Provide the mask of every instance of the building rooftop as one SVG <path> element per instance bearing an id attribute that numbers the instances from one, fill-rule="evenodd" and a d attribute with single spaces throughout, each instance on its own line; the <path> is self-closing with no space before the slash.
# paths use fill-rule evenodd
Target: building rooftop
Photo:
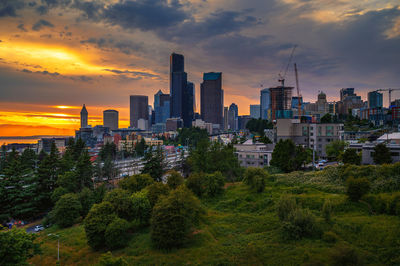
<path id="1" fill-rule="evenodd" d="M 204 73 L 203 78 L 203 80 L 216 80 L 221 77 L 222 73 L 220 72 L 211 72 L 207 73 Z"/>

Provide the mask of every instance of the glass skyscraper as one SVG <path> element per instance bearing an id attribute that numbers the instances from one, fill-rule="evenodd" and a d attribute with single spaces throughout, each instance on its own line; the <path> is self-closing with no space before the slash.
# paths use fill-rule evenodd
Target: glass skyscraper
<path id="1" fill-rule="evenodd" d="M 260 115 L 262 119 L 268 119 L 268 111 L 271 107 L 271 101 L 270 92 L 269 88 L 265 88 L 260 91 Z"/>

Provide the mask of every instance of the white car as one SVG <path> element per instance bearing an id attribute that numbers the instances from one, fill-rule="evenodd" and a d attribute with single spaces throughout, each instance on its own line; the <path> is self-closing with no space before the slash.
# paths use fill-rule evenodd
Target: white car
<path id="1" fill-rule="evenodd" d="M 41 225 L 37 225 L 36 227 L 35 225 L 34 231 L 37 232 L 44 230 L 44 227 Z"/>

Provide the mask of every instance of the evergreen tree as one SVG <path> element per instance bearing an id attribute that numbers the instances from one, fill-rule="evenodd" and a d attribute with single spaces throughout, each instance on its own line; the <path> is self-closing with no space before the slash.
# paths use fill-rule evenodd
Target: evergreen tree
<path id="1" fill-rule="evenodd" d="M 372 155 L 373 159 L 375 164 L 388 164 L 392 163 L 392 161 L 391 154 L 389 149 L 385 144 L 381 143 L 379 144 L 377 144 L 374 149 L 374 153 Z"/>
<path id="2" fill-rule="evenodd" d="M 142 170 L 142 174 L 146 173 L 150 175 L 155 181 L 161 181 L 162 177 L 165 172 L 166 165 L 164 153 L 159 145 L 156 150 L 157 151 L 153 151 L 151 148 L 145 155 L 144 160 L 144 166 Z"/>
<path id="3" fill-rule="evenodd" d="M 84 150 L 79 158 L 79 159 L 76 164 L 76 175 L 78 179 L 78 183 L 79 191 L 80 191 L 85 187 L 92 189 L 93 189 L 93 179 L 92 181 L 93 175 L 93 168 L 92 164 L 90 160 L 90 156 L 86 150 Z"/>
<path id="4" fill-rule="evenodd" d="M 135 147 L 136 155 L 140 157 L 144 156 L 145 151 L 147 148 L 147 146 L 143 137 L 142 137 L 140 141 L 141 142 L 136 143 Z"/>
<path id="5" fill-rule="evenodd" d="M 358 154 L 356 150 L 356 149 L 349 148 L 345 150 L 341 157 L 343 163 L 345 164 L 349 164 L 360 165 L 361 163 L 361 154 Z"/>
<path id="6" fill-rule="evenodd" d="M 310 154 L 307 150 L 300 146 L 296 146 L 293 141 L 288 139 L 289 140 L 280 140 L 276 145 L 272 154 L 272 159 L 270 162 L 271 166 L 277 167 L 283 171 L 288 172 L 299 170 L 302 166 L 304 164 L 311 161 Z"/>
<path id="7" fill-rule="evenodd" d="M 70 138 L 67 144 L 66 149 L 60 163 L 60 172 L 63 173 L 73 170 L 75 163 L 74 159 L 75 143 L 73 138 Z"/>
<path id="8" fill-rule="evenodd" d="M 1 146 L 0 157 L 0 175 L 1 173 L 5 168 L 6 166 L 6 146 L 4 145 Z"/>
<path id="9" fill-rule="evenodd" d="M 84 141 L 80 138 L 75 142 L 73 153 L 73 158 L 75 162 L 78 161 L 78 160 L 86 146 Z"/>

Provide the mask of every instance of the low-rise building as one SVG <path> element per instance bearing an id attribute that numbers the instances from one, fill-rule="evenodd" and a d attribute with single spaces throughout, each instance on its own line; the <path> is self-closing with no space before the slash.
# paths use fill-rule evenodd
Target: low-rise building
<path id="1" fill-rule="evenodd" d="M 252 143 L 252 140 L 249 140 L 242 144 L 238 144 L 234 145 L 235 150 L 236 148 L 235 154 L 236 154 L 240 164 L 243 167 L 261 167 L 268 166 L 272 158 L 272 153 L 274 148 L 274 144 Z"/>
<path id="2" fill-rule="evenodd" d="M 349 147 L 357 150 L 357 152 L 361 153 L 362 157 L 362 159 L 361 163 L 364 165 L 374 164 L 373 155 L 375 146 L 379 143 L 378 140 L 377 142 L 369 143 L 360 143 L 350 144 Z M 392 143 L 386 145 L 389 149 L 391 154 L 392 162 L 395 163 L 400 161 L 400 144 L 390 144 Z"/>

